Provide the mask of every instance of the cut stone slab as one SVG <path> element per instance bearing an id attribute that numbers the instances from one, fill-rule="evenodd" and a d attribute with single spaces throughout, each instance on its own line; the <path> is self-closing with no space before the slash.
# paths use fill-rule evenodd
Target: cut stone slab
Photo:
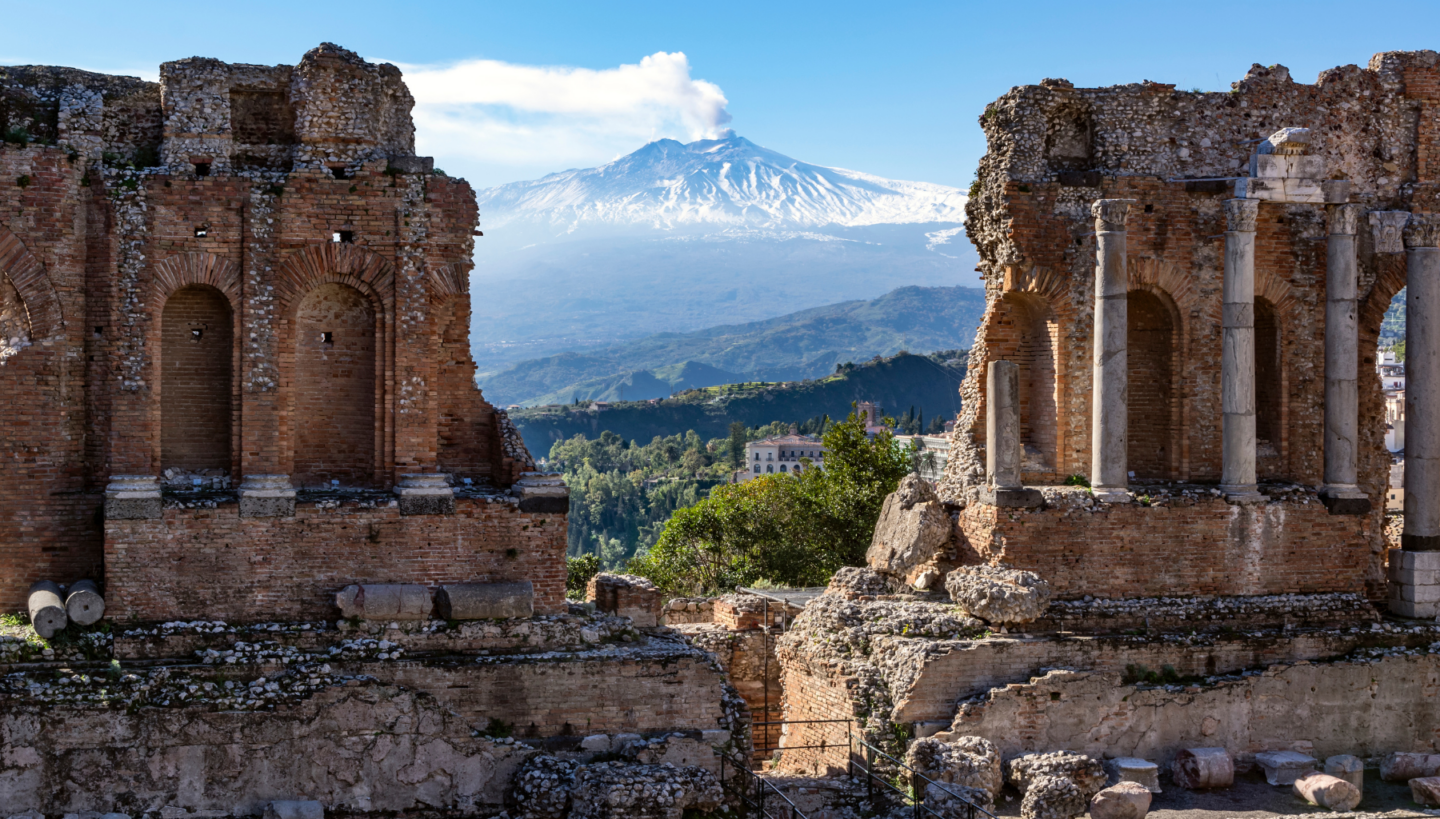
<path id="1" fill-rule="evenodd" d="M 1355 787 L 1358 793 L 1363 797 L 1364 764 L 1362 760 L 1352 755 L 1336 755 L 1327 758 L 1324 763 L 1324 773 L 1345 780 Z"/>
<path id="2" fill-rule="evenodd" d="M 1350 782 L 1328 774 L 1313 772 L 1296 779 L 1293 785 L 1294 794 L 1314 805 L 1336 811 L 1351 811 L 1357 806 L 1361 798 L 1360 791 Z"/>
<path id="3" fill-rule="evenodd" d="M 1147 814 L 1152 798 L 1151 790 L 1138 782 L 1123 781 L 1115 785 L 1104 789 L 1093 797 L 1090 803 L 1090 814 L 1093 819 L 1142 819 Z"/>
<path id="4" fill-rule="evenodd" d="M 1182 750 L 1178 752 L 1172 765 L 1172 776 L 1178 785 L 1191 790 L 1227 787 L 1233 785 L 1234 773 L 1233 762 L 1225 748 L 1196 748 Z"/>
<path id="5" fill-rule="evenodd" d="M 940 499 L 928 482 L 913 473 L 903 478 L 896 491 L 887 496 L 866 555 L 867 564 L 877 572 L 901 579 L 906 585 L 917 587 L 923 575 L 933 583 L 954 565 L 951 544 L 953 524 Z"/>
<path id="6" fill-rule="evenodd" d="M 1028 623 L 1038 619 L 1048 607 L 1051 591 L 1048 583 L 1035 573 L 981 565 L 964 567 L 951 571 L 945 581 L 945 587 L 951 598 L 966 613 L 991 623 L 1008 624 Z"/>
<path id="7" fill-rule="evenodd" d="M 1155 763 L 1139 758 L 1117 758 L 1107 763 L 1107 767 L 1111 770 L 1119 782 L 1134 782 L 1144 786 L 1153 794 L 1162 792 L 1159 782 L 1159 766 Z"/>
<path id="8" fill-rule="evenodd" d="M 1257 753 L 1254 759 L 1264 772 L 1268 783 L 1272 785 L 1292 785 L 1299 778 L 1315 771 L 1318 761 L 1308 755 L 1293 751 L 1273 751 Z"/>
<path id="9" fill-rule="evenodd" d="M 1419 804 L 1432 807 L 1440 806 L 1440 777 L 1420 777 L 1409 780 L 1409 784 L 1412 794 L 1412 799 Z"/>
<path id="10" fill-rule="evenodd" d="M 337 593 L 336 601 L 343 617 L 356 617 L 369 620 L 419 620 L 428 618 L 433 607 L 433 602 L 429 591 L 425 586 L 406 584 L 361 584 L 348 586 Z"/>
<path id="11" fill-rule="evenodd" d="M 1394 752 L 1383 758 L 1380 765 L 1380 776 L 1383 781 L 1407 781 L 1417 778 L 1426 778 L 1440 776 L 1440 755 L 1405 752 Z"/>

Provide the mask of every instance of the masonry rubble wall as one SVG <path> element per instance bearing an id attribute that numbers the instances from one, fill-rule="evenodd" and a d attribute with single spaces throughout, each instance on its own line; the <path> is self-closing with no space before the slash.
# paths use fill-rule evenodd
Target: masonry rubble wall
<path id="1" fill-rule="evenodd" d="M 106 521 L 107 610 L 112 619 L 169 620 L 196 616 L 239 623 L 272 620 L 322 619 L 337 616 L 334 593 L 353 583 L 419 583 L 434 588 L 443 583 L 530 580 L 534 586 L 536 613 L 551 614 L 565 611 L 565 515 L 522 512 L 511 497 L 457 498 L 454 515 L 403 516 L 388 497 L 378 499 L 337 499 L 298 503 L 294 517 L 242 518 L 234 501 L 216 504 L 214 508 L 173 506 L 159 519 Z"/>
<path id="2" fill-rule="evenodd" d="M 1261 751 L 1297 750 L 1320 759 L 1342 753 L 1372 758 L 1396 751 L 1433 752 L 1435 739 L 1436 678 L 1440 671 L 1440 657 L 1423 651 L 1357 660 L 1272 665 L 1236 678 L 1164 687 L 1127 685 L 1114 673 L 1054 670 L 1026 682 L 1006 685 L 960 707 L 948 736 L 976 735 L 991 739 L 1006 757 L 1033 751 L 1070 750 L 1098 757 L 1138 757 L 1167 765 L 1181 748 L 1224 747 L 1233 757 L 1244 760 Z"/>
<path id="3" fill-rule="evenodd" d="M 752 733 L 756 759 L 762 761 L 770 758 L 774 753 L 763 749 L 778 747 L 783 729 L 778 725 L 753 725 L 764 722 L 781 722 L 784 718 L 785 689 L 782 683 L 781 665 L 774 654 L 779 632 L 766 632 L 758 628 L 737 630 L 714 624 L 702 624 L 676 627 L 693 644 L 713 654 L 725 670 L 731 682 L 752 715 Z"/>
<path id="4" fill-rule="evenodd" d="M 1373 594 L 1373 571 L 1383 556 L 1377 556 L 1376 520 L 1370 516 L 1330 515 L 1313 492 L 1289 491 L 1258 505 L 1235 505 L 1211 494 L 1208 488 L 1193 487 L 1188 494 L 1173 493 L 1156 505 L 1097 503 L 1080 488 L 1046 488 L 1047 507 L 1039 509 L 1002 508 L 979 503 L 970 504 L 957 515 L 962 552 L 971 562 L 1000 562 L 1012 568 L 1033 571 L 1048 580 L 1056 598 L 1243 595 L 1340 593 Z"/>

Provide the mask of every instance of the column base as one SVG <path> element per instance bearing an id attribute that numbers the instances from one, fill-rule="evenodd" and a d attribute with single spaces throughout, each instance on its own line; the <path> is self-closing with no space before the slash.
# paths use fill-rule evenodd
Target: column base
<path id="1" fill-rule="evenodd" d="M 569 509 L 569 490 L 559 473 L 526 472 L 511 488 L 511 493 L 519 499 L 519 508 L 522 512 L 540 514 L 567 514 Z"/>
<path id="2" fill-rule="evenodd" d="M 1227 502 L 1235 504 L 1256 504 L 1265 502 L 1265 496 L 1258 491 L 1257 485 L 1253 484 L 1243 485 L 1226 485 L 1222 484 L 1219 488 Z"/>
<path id="3" fill-rule="evenodd" d="M 147 475 L 113 475 L 105 491 L 104 513 L 107 520 L 153 519 L 163 517 L 163 505 L 158 477 Z"/>
<path id="4" fill-rule="evenodd" d="M 450 515 L 455 513 L 455 503 L 454 492 L 448 483 L 448 475 L 439 473 L 401 475 L 400 484 L 393 489 L 397 496 L 400 514 L 408 516 L 417 515 Z"/>
<path id="5" fill-rule="evenodd" d="M 1398 616 L 1421 619 L 1433 619 L 1440 615 L 1440 552 L 1415 552 L 1393 549 L 1389 551 L 1389 565 L 1387 571 L 1389 583 L 1389 610 Z"/>
<path id="6" fill-rule="evenodd" d="M 1372 506 L 1368 496 L 1353 485 L 1331 485 L 1323 488 L 1320 493 L 1320 499 L 1331 515 L 1361 515 L 1370 513 Z"/>
<path id="7" fill-rule="evenodd" d="M 295 504 L 296 492 L 291 486 L 289 476 L 284 474 L 276 475 L 246 475 L 238 489 L 239 503 L 239 513 L 241 517 L 265 518 L 270 517 L 293 517 L 295 513 Z"/>
<path id="8" fill-rule="evenodd" d="M 1044 499 L 1042 493 L 1036 489 L 1020 487 L 1004 487 L 982 486 L 979 491 L 979 501 L 984 504 L 997 507 L 1008 508 L 1039 508 L 1044 506 Z"/>
<path id="9" fill-rule="evenodd" d="M 1107 503 L 1128 503 L 1133 501 L 1133 496 L 1128 489 L 1128 487 L 1112 487 L 1096 486 L 1092 488 L 1092 495 L 1095 500 Z"/>
<path id="10" fill-rule="evenodd" d="M 1403 551 L 1413 553 L 1440 552 L 1440 535 L 1430 535 L 1426 536 L 1401 533 L 1401 546 Z"/>

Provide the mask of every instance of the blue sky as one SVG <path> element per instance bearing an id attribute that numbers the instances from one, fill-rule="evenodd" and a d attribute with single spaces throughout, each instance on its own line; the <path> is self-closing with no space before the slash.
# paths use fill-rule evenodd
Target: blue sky
<path id="1" fill-rule="evenodd" d="M 687 140 L 724 127 L 797 159 L 891 177 L 967 186 L 985 146 L 976 119 L 986 103 L 1013 86 L 1061 76 L 1085 87 L 1148 80 L 1223 91 L 1254 62 L 1286 64 L 1298 81 L 1311 82 L 1325 67 L 1366 61 L 1377 51 L 1440 47 L 1440 4 L 1398 1 L 1370 7 L 1352 2 L 1189 4 L 1142 2 L 689 3 L 549 2 L 468 3 L 270 2 L 233 3 L 7 3 L 0 64 L 46 63 L 152 76 L 160 62 L 199 54 L 234 62 L 291 63 L 320 41 L 331 40 L 373 59 L 393 60 L 426 81 L 416 86 L 420 149 L 482 187 L 606 161 L 660 135 Z"/>

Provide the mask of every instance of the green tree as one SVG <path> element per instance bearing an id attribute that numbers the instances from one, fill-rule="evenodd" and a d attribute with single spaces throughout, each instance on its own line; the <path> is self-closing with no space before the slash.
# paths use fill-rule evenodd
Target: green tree
<path id="1" fill-rule="evenodd" d="M 629 570 L 646 576 L 671 593 L 710 593 L 763 579 L 786 585 L 823 585 L 840 566 L 862 564 L 885 498 L 912 467 L 910 453 L 897 447 L 889 431 L 867 439 L 863 421 L 853 414 L 824 433 L 826 456 L 824 467 L 810 466 L 799 474 L 767 475 L 744 483 L 716 487 L 707 498 L 674 512 L 652 548 L 630 561 Z"/>
<path id="2" fill-rule="evenodd" d="M 739 421 L 730 423 L 729 430 L 729 451 L 732 469 L 739 470 L 744 463 L 747 439 L 747 432 L 745 424 Z"/>

